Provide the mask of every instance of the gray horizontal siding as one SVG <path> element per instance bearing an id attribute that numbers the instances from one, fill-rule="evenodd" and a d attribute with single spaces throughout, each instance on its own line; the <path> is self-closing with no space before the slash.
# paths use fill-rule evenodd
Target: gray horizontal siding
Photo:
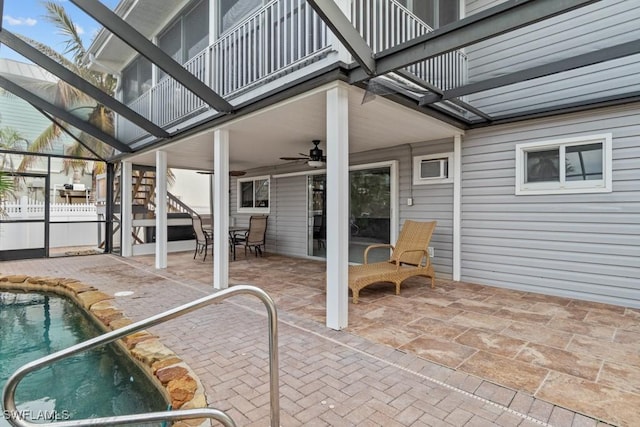
<path id="1" fill-rule="evenodd" d="M 640 4 L 634 1 L 622 0 L 603 0 L 598 2 L 466 48 L 469 80 L 478 81 L 520 71 L 532 67 L 638 39 L 640 35 L 640 26 L 636 25 L 640 17 Z M 473 105 L 490 114 L 516 113 L 525 109 L 547 108 L 560 103 L 569 103 L 640 90 L 640 81 L 636 78 L 640 68 L 640 54 L 629 57 L 577 69 L 471 95 L 467 98 Z M 474 14 L 497 2 L 467 2 L 467 14 Z"/>
<path id="2" fill-rule="evenodd" d="M 271 194 L 276 207 L 271 211 L 275 213 L 273 230 L 274 234 L 272 238 L 275 243 L 275 251 L 281 254 L 293 256 L 303 256 L 307 254 L 308 227 L 307 222 L 308 213 L 307 206 L 307 176 L 297 176 L 293 177 L 271 179 L 272 190 Z"/>
<path id="3" fill-rule="evenodd" d="M 462 157 L 462 280 L 532 291 L 640 307 L 640 166 L 640 121 L 640 104 L 515 124 L 469 131 L 464 139 Z M 605 133 L 613 133 L 613 193 L 540 195 L 515 195 L 515 146 L 519 143 Z"/>
<path id="4" fill-rule="evenodd" d="M 437 220 L 437 225 L 430 246 L 434 247 L 434 257 L 432 261 L 438 277 L 445 278 L 451 278 L 452 274 L 453 228 L 453 184 L 412 185 L 412 156 L 416 156 L 449 152 L 453 151 L 453 142 L 448 140 L 412 144 L 411 148 L 407 145 L 380 150 L 374 150 L 352 155 L 351 160 L 352 164 L 360 164 L 394 160 L 398 161 L 399 197 L 399 209 L 398 213 L 399 221 L 398 228 L 407 219 L 422 221 L 428 221 Z M 407 200 L 411 196 L 413 200 L 413 206 L 407 206 Z"/>

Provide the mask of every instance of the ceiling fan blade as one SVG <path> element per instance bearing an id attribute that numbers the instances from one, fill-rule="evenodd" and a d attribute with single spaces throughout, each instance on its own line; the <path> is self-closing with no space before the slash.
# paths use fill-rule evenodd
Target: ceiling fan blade
<path id="1" fill-rule="evenodd" d="M 246 171 L 235 170 L 231 170 L 228 175 L 236 177 L 237 176 L 244 176 L 246 173 Z M 197 171 L 198 174 L 208 175 L 212 175 L 215 173 L 212 171 Z"/>
<path id="2" fill-rule="evenodd" d="M 291 161 L 298 160 L 309 160 L 309 158 L 305 156 L 306 157 L 280 157 L 281 160 Z"/>

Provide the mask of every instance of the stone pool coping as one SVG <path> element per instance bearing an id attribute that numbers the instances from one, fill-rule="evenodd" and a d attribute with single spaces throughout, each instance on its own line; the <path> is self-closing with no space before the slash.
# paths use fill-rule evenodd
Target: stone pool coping
<path id="1" fill-rule="evenodd" d="M 145 330 L 141 330 L 115 341 L 146 374 L 162 393 L 167 401 L 171 403 L 173 409 L 188 409 L 207 408 L 207 403 L 203 385 L 192 369 L 178 356 L 161 342 L 158 337 Z M 134 323 L 124 313 L 113 304 L 114 297 L 78 280 L 70 278 L 60 278 L 20 275 L 0 275 L 0 290 L 9 290 L 51 292 L 69 297 L 75 303 L 85 311 L 104 332 L 115 330 Z M 211 426 L 211 421 L 204 419 L 193 419 L 173 422 L 173 427 Z"/>

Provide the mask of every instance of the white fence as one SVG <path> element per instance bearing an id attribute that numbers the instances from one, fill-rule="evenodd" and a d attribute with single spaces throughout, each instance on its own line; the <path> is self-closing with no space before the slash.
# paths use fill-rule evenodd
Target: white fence
<path id="1" fill-rule="evenodd" d="M 84 246 L 97 246 L 101 236 L 104 236 L 105 230 L 104 223 L 87 223 L 81 221 L 96 221 L 101 219 L 98 214 L 95 205 L 87 204 L 51 204 L 49 211 L 50 228 L 49 233 L 49 248 Z M 34 202 L 23 199 L 20 203 L 4 204 L 3 208 L 9 220 L 39 220 L 43 222 L 13 223 L 0 223 L 0 250 L 12 250 L 44 247 L 44 229 L 45 207 L 43 202 Z"/>

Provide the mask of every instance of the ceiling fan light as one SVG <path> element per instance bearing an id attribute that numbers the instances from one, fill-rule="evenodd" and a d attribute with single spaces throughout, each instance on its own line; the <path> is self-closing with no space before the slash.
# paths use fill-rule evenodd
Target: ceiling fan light
<path id="1" fill-rule="evenodd" d="M 307 165 L 313 168 L 319 168 L 323 167 L 325 163 L 321 161 L 317 160 L 309 160 Z"/>

